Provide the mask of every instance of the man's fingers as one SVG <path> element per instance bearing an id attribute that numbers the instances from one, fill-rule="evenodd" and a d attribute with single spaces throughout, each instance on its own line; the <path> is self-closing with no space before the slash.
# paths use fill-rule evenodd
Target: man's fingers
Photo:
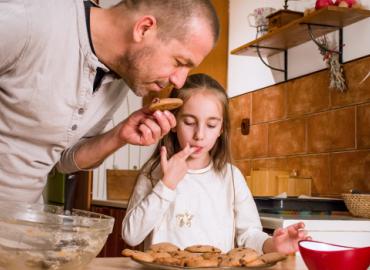
<path id="1" fill-rule="evenodd" d="M 141 133 L 141 137 L 140 142 L 141 145 L 146 145 L 153 144 L 155 142 L 153 138 L 154 138 L 154 136 L 151 129 L 145 124 L 141 124 L 138 129 Z"/>
<path id="2" fill-rule="evenodd" d="M 153 134 L 153 139 L 158 140 L 161 138 L 162 133 L 161 128 L 157 123 L 156 121 L 150 118 L 147 118 L 143 121 L 143 125 L 144 124 L 150 129 L 152 134 Z"/>
<path id="3" fill-rule="evenodd" d="M 170 124 L 171 128 L 174 128 L 176 125 L 176 119 L 174 115 L 169 111 L 164 111 L 164 113 L 166 116 Z"/>
<path id="4" fill-rule="evenodd" d="M 142 107 L 140 110 L 141 112 L 148 115 L 152 115 L 153 113 L 151 110 L 150 111 L 148 107 Z"/>
<path id="5" fill-rule="evenodd" d="M 171 112 L 167 111 L 162 112 L 160 111 L 156 111 L 153 115 L 155 119 L 157 124 L 160 128 L 161 136 L 163 136 L 167 134 L 171 129 L 172 128 L 176 126 L 176 120 L 174 116 Z"/>

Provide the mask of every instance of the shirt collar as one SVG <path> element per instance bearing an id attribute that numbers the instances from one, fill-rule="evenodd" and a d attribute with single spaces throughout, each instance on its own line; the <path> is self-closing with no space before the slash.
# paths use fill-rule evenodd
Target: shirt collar
<path id="1" fill-rule="evenodd" d="M 189 169 L 187 172 L 187 173 L 192 174 L 200 174 L 210 171 L 213 167 L 213 162 L 211 161 L 206 167 L 199 169 Z"/>

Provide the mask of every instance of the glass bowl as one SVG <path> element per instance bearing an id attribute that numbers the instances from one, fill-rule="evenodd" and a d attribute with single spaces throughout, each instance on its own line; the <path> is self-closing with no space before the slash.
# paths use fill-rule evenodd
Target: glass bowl
<path id="1" fill-rule="evenodd" d="M 342 246 L 333 244 L 310 240 L 303 240 L 299 242 L 299 249 L 303 259 L 309 270 L 353 270 L 366 270 L 370 264 L 370 247 L 358 247 L 360 248 Z"/>
<path id="2" fill-rule="evenodd" d="M 78 269 L 89 263 L 100 251 L 104 245 L 108 236 L 112 231 L 114 223 L 114 218 L 101 214 L 80 210 L 73 210 L 71 215 L 65 215 L 62 207 L 50 205 L 34 204 L 30 204 L 19 202 L 0 201 L 0 267 L 9 270 L 24 270 L 47 269 L 53 270 L 72 269 Z"/>

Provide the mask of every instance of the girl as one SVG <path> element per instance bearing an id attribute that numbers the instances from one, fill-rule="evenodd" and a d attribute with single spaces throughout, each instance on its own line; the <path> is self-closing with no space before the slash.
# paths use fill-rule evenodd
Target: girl
<path id="1" fill-rule="evenodd" d="M 195 74 L 190 76 L 181 90 L 173 89 L 171 97 L 181 98 L 184 102 L 183 106 L 174 113 L 178 124 L 170 133 L 163 137 L 153 155 L 144 166 L 131 197 L 122 228 L 122 237 L 130 246 L 136 246 L 144 240 L 144 250 L 152 244 L 163 242 L 170 242 L 183 249 L 188 246 L 199 244 L 205 244 L 217 247 L 226 252 L 235 247 L 250 247 L 261 253 L 276 251 L 290 253 L 297 251 L 297 241 L 307 238 L 301 229 L 305 226 L 301 223 L 276 231 L 272 238 L 263 232 L 255 203 L 242 174 L 237 168 L 230 164 L 229 134 L 230 124 L 228 113 L 228 101 L 226 93 L 220 84 L 205 74 Z"/>

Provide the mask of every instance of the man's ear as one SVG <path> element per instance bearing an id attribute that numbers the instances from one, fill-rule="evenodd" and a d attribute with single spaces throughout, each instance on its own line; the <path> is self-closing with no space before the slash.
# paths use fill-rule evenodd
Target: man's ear
<path id="1" fill-rule="evenodd" d="M 136 22 L 134 26 L 133 33 L 133 37 L 134 41 L 139 42 L 141 42 L 148 33 L 152 30 L 152 31 L 156 28 L 157 24 L 155 17 L 149 15 L 145 15 L 145 16 L 140 17 Z"/>

